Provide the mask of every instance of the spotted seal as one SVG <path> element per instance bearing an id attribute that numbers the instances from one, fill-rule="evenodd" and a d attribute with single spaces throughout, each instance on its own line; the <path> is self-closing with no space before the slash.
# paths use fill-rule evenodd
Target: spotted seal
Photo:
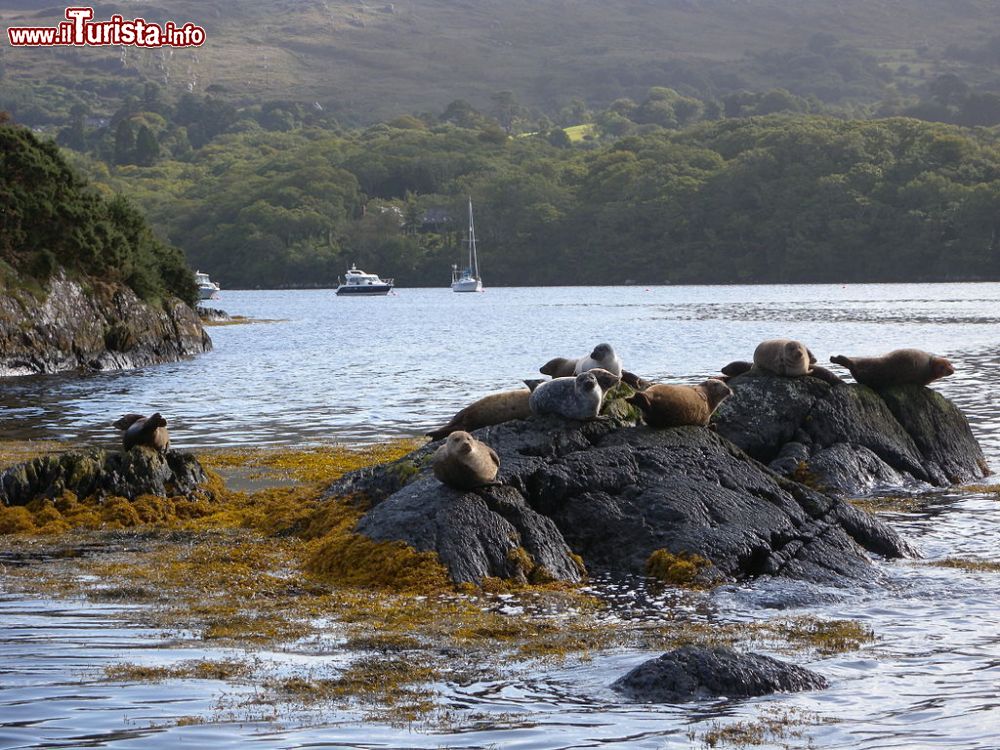
<path id="1" fill-rule="evenodd" d="M 529 407 L 535 415 L 555 414 L 568 419 L 585 420 L 596 418 L 600 410 L 603 394 L 598 378 L 592 371 L 586 371 L 574 377 L 559 377 L 541 384 L 533 391 L 529 399 Z"/>

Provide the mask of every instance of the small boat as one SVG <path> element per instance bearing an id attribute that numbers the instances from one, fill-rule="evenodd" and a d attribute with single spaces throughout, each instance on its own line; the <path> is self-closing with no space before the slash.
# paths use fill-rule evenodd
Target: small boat
<path id="1" fill-rule="evenodd" d="M 199 298 L 202 300 L 215 299 L 220 289 L 220 285 L 210 280 L 209 274 L 196 271 L 195 275 L 195 279 L 199 292 Z"/>
<path id="2" fill-rule="evenodd" d="M 382 279 L 376 274 L 371 274 L 357 268 L 353 263 L 351 268 L 346 272 L 343 283 L 339 285 L 336 291 L 336 295 L 363 295 L 367 296 L 386 295 L 391 291 L 394 282 L 392 278 Z"/>
<path id="3" fill-rule="evenodd" d="M 461 269 L 456 265 L 452 265 L 452 280 L 451 287 L 453 292 L 482 292 L 483 288 L 479 270 L 473 218 L 472 202 L 470 197 L 468 205 L 468 229 L 467 240 L 469 252 L 469 259 L 467 268 Z"/>

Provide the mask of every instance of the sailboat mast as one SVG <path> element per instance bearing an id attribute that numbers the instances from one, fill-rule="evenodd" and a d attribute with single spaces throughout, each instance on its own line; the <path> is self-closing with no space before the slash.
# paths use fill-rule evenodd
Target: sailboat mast
<path id="1" fill-rule="evenodd" d="M 469 262 L 469 266 L 472 271 L 473 278 L 479 279 L 478 261 L 476 248 L 471 196 L 470 195 L 468 206 L 468 220 L 469 226 L 468 231 L 469 251 L 470 257 Z"/>

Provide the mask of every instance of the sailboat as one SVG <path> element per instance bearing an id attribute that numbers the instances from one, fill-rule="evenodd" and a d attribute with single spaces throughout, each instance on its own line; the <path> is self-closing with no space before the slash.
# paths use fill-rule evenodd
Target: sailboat
<path id="1" fill-rule="evenodd" d="M 470 196 L 468 206 L 468 232 L 467 239 L 469 251 L 468 267 L 460 270 L 457 264 L 452 266 L 452 280 L 451 287 L 453 292 L 483 292 L 483 287 L 479 272 L 473 217 L 472 202 Z"/>

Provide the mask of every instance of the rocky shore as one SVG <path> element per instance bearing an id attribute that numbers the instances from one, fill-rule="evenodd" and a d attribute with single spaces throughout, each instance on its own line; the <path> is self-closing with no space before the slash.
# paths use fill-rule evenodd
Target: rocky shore
<path id="1" fill-rule="evenodd" d="M 656 431 L 640 424 L 620 398 L 606 404 L 604 416 L 587 423 L 550 418 L 517 420 L 473 432 L 500 455 L 498 484 L 463 493 L 443 486 L 432 474 L 429 461 L 438 444 L 433 442 L 396 462 L 351 473 L 328 488 L 328 497 L 362 496 L 371 506 L 355 530 L 376 541 L 402 541 L 420 551 L 434 551 L 455 581 L 479 583 L 491 577 L 519 580 L 580 580 L 584 570 L 642 575 L 673 565 L 702 582 L 739 579 L 766 574 L 819 582 L 864 581 L 876 575 L 870 556 L 898 557 L 913 555 L 913 549 L 886 524 L 840 499 L 845 495 L 881 489 L 950 484 L 977 479 L 989 473 L 981 451 L 962 412 L 938 394 L 924 387 L 899 387 L 880 394 L 858 384 L 829 384 L 809 377 L 754 376 L 731 380 L 735 395 L 717 413 L 713 430 L 693 426 Z"/>
<path id="2" fill-rule="evenodd" d="M 0 376 L 48 373 L 70 370 L 109 370 L 134 368 L 182 359 L 211 350 L 212 342 L 194 310 L 179 300 L 172 298 L 156 303 L 146 303 L 127 287 L 94 281 L 80 282 L 60 273 L 51 279 L 41 300 L 24 289 L 0 296 Z"/>

